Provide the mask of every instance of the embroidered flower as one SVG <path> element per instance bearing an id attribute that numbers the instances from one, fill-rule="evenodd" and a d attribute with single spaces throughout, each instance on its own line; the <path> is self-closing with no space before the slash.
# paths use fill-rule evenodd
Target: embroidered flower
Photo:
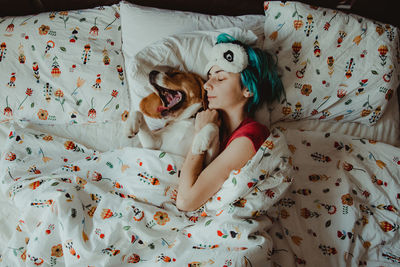
<path id="1" fill-rule="evenodd" d="M 41 120 L 47 120 L 48 116 L 49 115 L 47 110 L 39 109 L 38 113 L 37 114 L 38 118 Z"/>
<path id="2" fill-rule="evenodd" d="M 170 218 L 169 218 L 167 213 L 159 211 L 153 216 L 154 220 L 158 223 L 157 224 L 161 225 L 165 225 L 166 223 L 170 221 Z"/>
<path id="3" fill-rule="evenodd" d="M 63 255 L 63 251 L 62 246 L 63 245 L 59 244 L 54 246 L 51 248 L 51 256 L 60 257 L 64 256 Z"/>
<path id="4" fill-rule="evenodd" d="M 45 35 L 49 32 L 50 28 L 49 26 L 45 25 L 41 25 L 38 30 L 39 30 L 39 34 L 41 35 Z"/>
<path id="5" fill-rule="evenodd" d="M 342 204 L 350 206 L 354 205 L 353 204 L 353 199 L 350 194 L 345 194 L 347 195 L 343 195 L 341 198 L 342 202 Z"/>

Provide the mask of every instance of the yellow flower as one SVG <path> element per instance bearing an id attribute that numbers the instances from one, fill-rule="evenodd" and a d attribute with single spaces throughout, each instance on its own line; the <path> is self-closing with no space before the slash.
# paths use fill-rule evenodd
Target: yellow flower
<path id="1" fill-rule="evenodd" d="M 380 160 L 376 160 L 376 163 L 379 168 L 383 169 L 386 165 L 383 161 Z"/>
<path id="2" fill-rule="evenodd" d="M 344 117 L 344 115 L 341 115 L 336 117 L 335 116 L 334 120 L 339 121 L 343 119 Z"/>
<path id="3" fill-rule="evenodd" d="M 82 237 L 85 243 L 86 242 L 88 241 L 88 237 L 86 233 L 83 231 L 82 232 Z"/>
<path id="4" fill-rule="evenodd" d="M 342 202 L 342 204 L 350 206 L 354 205 L 353 204 L 353 199 L 350 194 L 345 194 L 347 195 L 343 195 L 341 198 Z"/>
<path id="5" fill-rule="evenodd" d="M 42 158 L 43 162 L 47 163 L 49 161 L 53 159 L 49 157 L 44 157 Z"/>
<path id="6" fill-rule="evenodd" d="M 42 139 L 46 141 L 52 141 L 53 139 L 53 137 L 49 135 L 47 135 L 42 138 Z"/>
<path id="7" fill-rule="evenodd" d="M 166 223 L 170 221 L 170 218 L 169 218 L 167 213 L 159 211 L 158 211 L 153 217 L 157 224 L 161 225 L 165 225 Z"/>
<path id="8" fill-rule="evenodd" d="M 274 144 L 273 141 L 270 141 L 268 140 L 264 142 L 262 146 L 266 147 L 271 150 L 274 148 Z"/>
<path id="9" fill-rule="evenodd" d="M 37 114 L 38 118 L 41 120 L 47 120 L 48 116 L 49 115 L 47 110 L 39 109 L 38 113 Z"/>
<path id="10" fill-rule="evenodd" d="M 77 87 L 80 88 L 85 82 L 85 80 L 81 79 L 83 78 L 78 77 L 77 82 Z"/>
<path id="11" fill-rule="evenodd" d="M 129 111 L 125 110 L 122 114 L 121 117 L 122 121 L 126 121 L 128 119 L 129 115 Z"/>
<path id="12" fill-rule="evenodd" d="M 290 144 L 288 146 L 289 150 L 293 153 L 295 153 L 296 149 L 297 149 L 294 145 Z"/>
<path id="13" fill-rule="evenodd" d="M 358 45 L 359 45 L 359 44 L 362 39 L 361 35 L 357 35 L 359 36 L 356 36 L 353 40 L 354 43 Z"/>
<path id="14" fill-rule="evenodd" d="M 298 246 L 300 246 L 301 243 L 303 239 L 301 237 L 297 236 L 292 236 L 291 238 L 293 242 L 294 243 Z"/>
<path id="15" fill-rule="evenodd" d="M 366 241 L 363 243 L 363 247 L 366 249 L 368 249 L 371 245 L 372 244 L 368 241 Z"/>
<path id="16" fill-rule="evenodd" d="M 277 39 L 278 35 L 278 31 L 276 31 L 272 32 L 269 36 L 269 38 L 273 41 L 275 41 Z"/>
<path id="17" fill-rule="evenodd" d="M 130 166 L 125 164 L 124 163 L 121 167 L 121 172 L 123 173 L 126 169 L 130 168 Z"/>
<path id="18" fill-rule="evenodd" d="M 63 251 L 62 246 L 63 245 L 59 244 L 54 246 L 51 248 L 51 256 L 60 257 L 64 256 L 63 255 Z"/>

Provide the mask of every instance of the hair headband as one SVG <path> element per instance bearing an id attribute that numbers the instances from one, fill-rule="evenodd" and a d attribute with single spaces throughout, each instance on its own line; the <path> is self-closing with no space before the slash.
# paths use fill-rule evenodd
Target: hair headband
<path id="1" fill-rule="evenodd" d="M 244 46 L 240 41 L 236 41 L 229 43 L 217 43 L 211 50 L 209 57 L 209 61 L 205 68 L 205 73 L 208 73 L 212 66 L 217 65 L 222 69 L 227 72 L 238 73 L 242 72 L 248 65 L 248 55 Z"/>

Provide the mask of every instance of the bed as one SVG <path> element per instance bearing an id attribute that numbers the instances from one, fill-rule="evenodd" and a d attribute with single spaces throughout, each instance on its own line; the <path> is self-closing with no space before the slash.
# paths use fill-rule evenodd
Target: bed
<path id="1" fill-rule="evenodd" d="M 0 154 L 0 266 L 11 266 L 161 266 L 397 266 L 400 262 L 400 128 L 398 90 L 400 79 L 400 47 L 398 26 L 334 9 L 290 1 L 253 1 L 246 15 L 209 15 L 195 12 L 152 7 L 123 1 L 100 6 L 62 11 L 46 11 L 30 15 L 2 17 L 0 21 Z M 285 92 L 284 97 L 270 105 L 261 107 L 255 118 L 269 127 L 272 132 L 253 158 L 241 169 L 233 171 L 216 195 L 197 211 L 183 213 L 176 208 L 177 180 L 183 157 L 164 151 L 139 148 L 125 133 L 129 115 L 139 107 L 140 100 L 151 92 L 147 74 L 154 69 L 176 68 L 204 75 L 207 51 L 221 32 L 226 32 L 245 42 L 264 49 L 276 57 Z M 153 130 L 163 126 L 164 120 L 145 118 Z"/>

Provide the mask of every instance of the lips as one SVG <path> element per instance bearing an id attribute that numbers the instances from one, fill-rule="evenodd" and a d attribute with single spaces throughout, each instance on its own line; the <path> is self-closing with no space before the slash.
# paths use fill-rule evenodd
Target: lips
<path id="1" fill-rule="evenodd" d="M 183 90 L 172 90 L 168 88 L 166 88 L 158 84 L 157 83 L 156 78 L 159 73 L 159 72 L 154 70 L 150 72 L 149 77 L 149 81 L 151 85 L 155 88 L 163 104 L 163 106 L 159 106 L 157 110 L 157 111 L 161 113 L 162 116 L 167 116 L 171 111 L 179 109 L 181 105 L 182 105 L 186 98 L 186 95 Z"/>

